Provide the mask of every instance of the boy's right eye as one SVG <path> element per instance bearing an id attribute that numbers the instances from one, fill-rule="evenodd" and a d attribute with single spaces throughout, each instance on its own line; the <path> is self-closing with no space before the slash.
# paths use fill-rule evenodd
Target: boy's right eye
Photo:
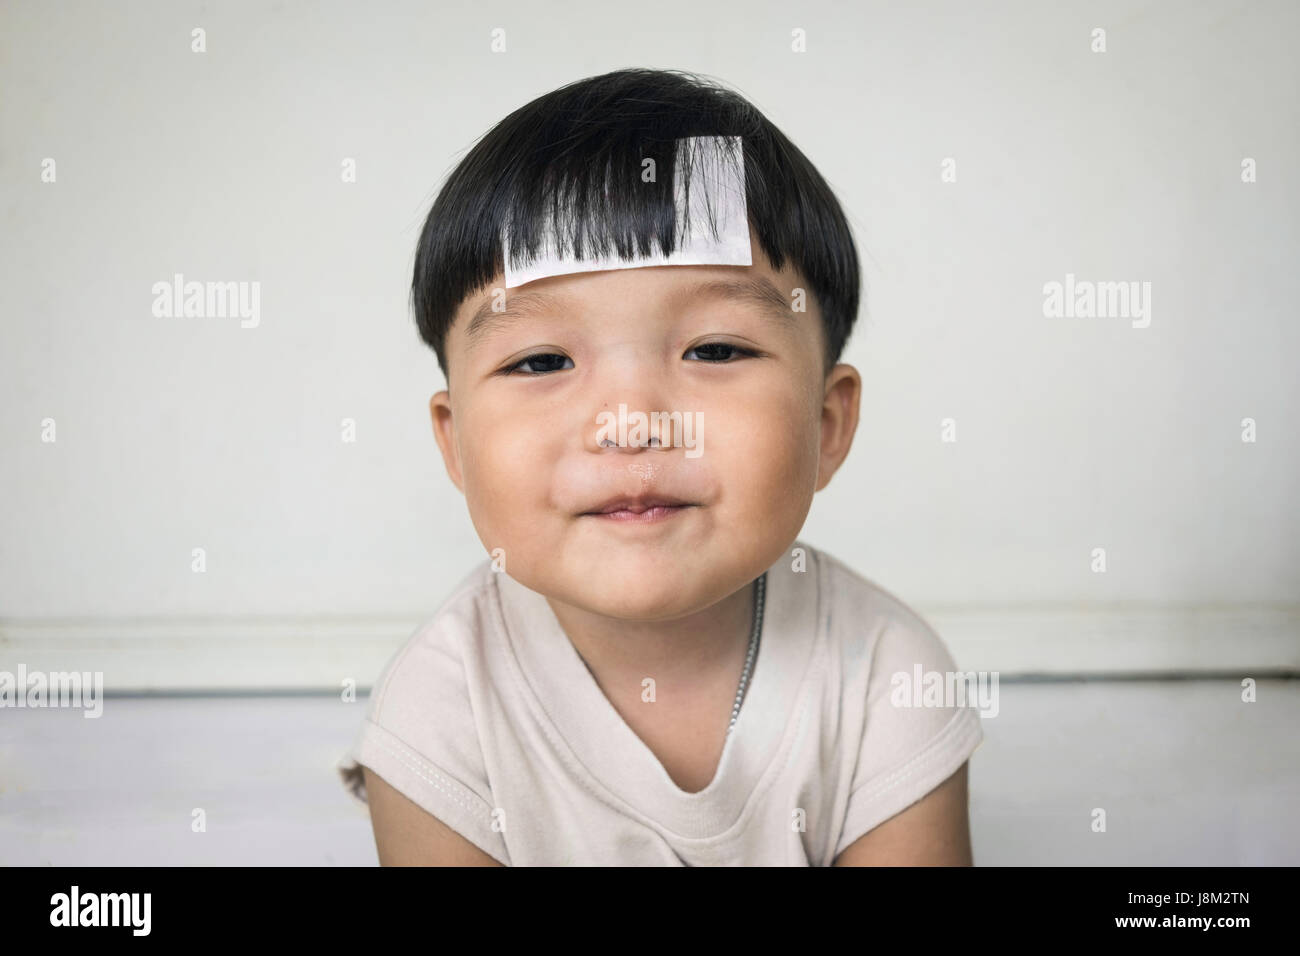
<path id="1" fill-rule="evenodd" d="M 564 369 L 552 367 L 551 360 L 570 361 L 567 356 L 556 353 L 538 353 L 527 357 L 501 370 L 503 374 L 509 375 L 514 374 L 520 374 L 528 376 L 537 376 Z M 539 369 L 517 371 L 530 362 L 542 367 Z"/>

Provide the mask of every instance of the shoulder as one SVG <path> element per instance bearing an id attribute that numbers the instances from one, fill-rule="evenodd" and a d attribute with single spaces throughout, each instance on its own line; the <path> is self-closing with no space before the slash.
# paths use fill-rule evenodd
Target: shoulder
<path id="1" fill-rule="evenodd" d="M 481 665 L 483 644 L 494 632 L 496 585 L 490 561 L 484 561 L 457 583 L 435 612 L 393 653 L 372 688 L 368 709 L 352 748 L 340 771 L 353 794 L 368 801 L 360 768 L 367 768 L 390 788 L 497 860 L 508 860 L 502 835 L 493 826 L 494 804 L 484 751 L 481 721 L 494 719 L 483 706 L 484 671 Z"/>
<path id="2" fill-rule="evenodd" d="M 491 635 L 495 583 L 489 562 L 482 563 L 459 581 L 435 612 L 390 657 L 373 686 L 354 756 L 393 783 L 397 780 L 385 771 L 401 768 L 432 786 L 455 791 L 467 788 L 485 799 L 488 792 L 484 754 L 480 745 L 480 720 L 487 719 L 482 704 L 486 675 L 481 665 L 483 644 Z"/>
<path id="3" fill-rule="evenodd" d="M 407 701 L 435 705 L 447 698 L 431 691 L 441 691 L 443 695 L 461 696 L 466 689 L 467 665 L 479 650 L 485 634 L 492 630 L 496 584 L 490 562 L 486 560 L 476 566 L 457 583 L 431 616 L 419 625 L 390 657 L 373 685 L 371 696 L 371 719 L 381 724 L 391 716 L 390 709 Z"/>
<path id="4" fill-rule="evenodd" d="M 924 831 L 941 826 L 950 828 L 943 840 L 962 844 L 965 815 L 965 776 L 956 776 L 983 739 L 981 720 L 946 643 L 920 613 L 895 594 L 823 551 L 820 563 L 830 618 L 830 644 L 842 684 L 838 700 L 855 732 L 843 735 L 847 767 L 852 767 L 847 808 L 835 850 L 837 858 L 857 839 L 951 781 L 941 794 L 911 816 L 905 830 L 890 836 L 905 843 L 898 858 L 912 860 L 964 858 L 968 851 L 954 852 L 926 849 Z M 873 858 L 888 858 L 874 847 Z"/>
<path id="5" fill-rule="evenodd" d="M 955 666 L 945 641 L 920 613 L 898 596 L 826 551 L 817 551 L 824 580 L 822 592 L 828 604 L 830 623 L 829 632 L 833 646 L 844 660 L 864 662 L 874 678 L 898 668 L 919 663 L 926 669 L 950 670 Z"/>

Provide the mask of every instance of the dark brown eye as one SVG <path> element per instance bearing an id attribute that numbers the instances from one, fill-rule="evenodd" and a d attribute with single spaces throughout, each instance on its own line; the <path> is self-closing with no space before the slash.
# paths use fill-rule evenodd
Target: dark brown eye
<path id="1" fill-rule="evenodd" d="M 539 353 L 523 359 L 502 370 L 503 374 L 541 375 L 564 369 L 562 365 L 558 368 L 554 366 L 553 360 L 557 360 L 561 363 L 571 360 L 566 356 L 555 353 Z M 524 365 L 533 365 L 536 367 L 530 369 L 519 371 Z"/>
<path id="2" fill-rule="evenodd" d="M 753 357 L 756 353 L 751 350 L 727 343 L 705 343 L 694 347 L 687 352 L 699 352 L 705 357 L 705 361 L 712 364 L 721 364 L 734 355 Z"/>

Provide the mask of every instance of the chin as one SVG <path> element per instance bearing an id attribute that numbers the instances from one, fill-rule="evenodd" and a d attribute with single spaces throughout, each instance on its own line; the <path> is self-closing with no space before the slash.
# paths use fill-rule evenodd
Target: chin
<path id="1" fill-rule="evenodd" d="M 580 597 L 581 603 L 592 610 L 613 617 L 642 620 L 650 620 L 677 616 L 691 609 L 694 589 L 703 583 L 700 578 L 679 567 L 670 572 L 658 572 L 648 565 L 645 569 L 633 567 L 612 567 L 607 564 L 580 580 L 570 582 L 571 591 Z"/>

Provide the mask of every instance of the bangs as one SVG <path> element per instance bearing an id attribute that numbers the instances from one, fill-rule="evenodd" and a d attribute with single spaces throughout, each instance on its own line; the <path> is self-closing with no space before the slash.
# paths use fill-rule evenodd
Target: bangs
<path id="1" fill-rule="evenodd" d="M 541 256 L 572 259 L 615 258 L 626 262 L 658 253 L 667 257 L 682 248 L 688 237 L 706 234 L 720 242 L 719 217 L 725 207 L 725 197 L 719 195 L 718 183 L 739 183 L 743 203 L 744 166 L 739 139 L 732 137 L 682 137 L 668 140 L 623 138 L 617 144 L 590 134 L 585 142 L 574 143 L 572 150 L 554 157 L 538 174 L 521 173 L 504 197 L 504 222 L 498 227 L 503 237 L 506 271 L 529 265 Z M 748 246 L 749 222 L 729 224 L 744 230 Z"/>

